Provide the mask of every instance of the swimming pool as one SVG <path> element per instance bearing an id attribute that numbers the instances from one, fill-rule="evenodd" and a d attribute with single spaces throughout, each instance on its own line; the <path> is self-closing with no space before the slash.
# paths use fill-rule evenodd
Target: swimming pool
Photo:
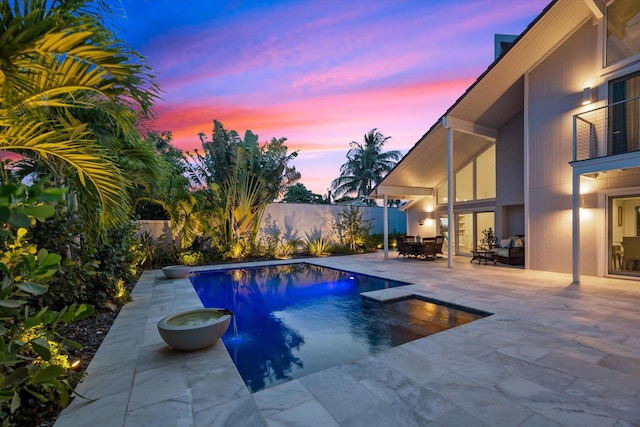
<path id="1" fill-rule="evenodd" d="M 199 272 L 191 277 L 191 281 L 205 307 L 223 307 L 234 311 L 233 323 L 222 338 L 235 364 L 249 389 L 253 392 L 299 377 L 360 358 L 483 317 L 482 313 L 472 313 L 412 298 L 384 304 L 359 296 L 364 292 L 407 285 L 407 283 L 337 270 L 305 263 Z"/>

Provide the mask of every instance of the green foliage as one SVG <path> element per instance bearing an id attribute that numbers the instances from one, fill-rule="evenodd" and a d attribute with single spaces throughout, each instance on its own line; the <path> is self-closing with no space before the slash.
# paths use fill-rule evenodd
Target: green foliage
<path id="1" fill-rule="evenodd" d="M 301 183 L 296 183 L 296 184 L 288 188 L 282 201 L 286 203 L 293 203 L 316 204 L 323 204 L 327 202 L 321 195 L 313 193 L 309 190 Z"/>
<path id="2" fill-rule="evenodd" d="M 364 218 L 361 210 L 356 206 L 351 205 L 346 207 L 339 213 L 338 218 L 334 226 L 343 243 L 351 249 L 352 252 L 363 252 L 366 248 L 365 243 L 372 227 L 371 220 Z"/>
<path id="3" fill-rule="evenodd" d="M 486 250 L 487 250 L 491 249 L 496 242 L 497 240 L 496 236 L 493 229 L 490 227 L 488 228 L 483 230 L 482 233 L 482 238 L 480 239 L 481 249 Z"/>
<path id="4" fill-rule="evenodd" d="M 179 264 L 191 266 L 201 265 L 204 263 L 205 257 L 203 252 L 191 251 L 180 252 L 178 256 Z"/>
<path id="5" fill-rule="evenodd" d="M 96 305 L 98 309 L 111 309 L 113 304 L 120 306 L 129 301 L 129 296 L 123 289 L 124 284 L 135 282 L 141 262 L 141 253 L 136 249 L 140 246 L 135 236 L 136 228 L 132 223 L 113 228 L 106 232 L 102 241 L 87 240 L 82 233 L 82 225 L 78 217 L 66 214 L 64 206 L 58 205 L 56 215 L 43 223 L 36 224 L 32 231 L 32 241 L 39 246 L 47 246 L 62 255 L 60 274 L 54 277 L 49 284 L 51 292 L 38 297 L 38 304 L 56 309 L 72 303 L 90 303 Z"/>
<path id="6" fill-rule="evenodd" d="M 194 189 L 194 195 L 197 201 L 192 204 L 197 208 L 200 224 L 207 224 L 207 234 L 212 237 L 223 250 L 226 259 L 241 259 L 249 253 L 255 241 L 262 216 L 267 205 L 272 202 L 300 177 L 299 173 L 287 164 L 297 155 L 297 152 L 289 153 L 285 144 L 286 138 L 272 138 L 270 142 L 262 144 L 258 143 L 258 136 L 247 130 L 243 139 L 234 131 L 226 131 L 220 122 L 214 120 L 214 128 L 211 142 L 201 133 L 202 151 L 197 150 L 190 155 L 186 167 Z"/>
<path id="7" fill-rule="evenodd" d="M 173 264 L 177 261 L 177 255 L 173 247 L 165 242 L 165 235 L 155 238 L 149 231 L 144 231 L 137 236 L 137 243 L 134 250 L 136 255 L 135 258 L 135 264 L 141 268 L 146 269 L 155 268 Z"/>
<path id="8" fill-rule="evenodd" d="M 329 254 L 331 247 L 331 243 L 325 239 L 321 236 L 311 240 L 307 241 L 306 246 L 308 251 L 311 256 L 321 257 L 322 256 L 326 256 Z"/>
<path id="9" fill-rule="evenodd" d="M 0 186 L 0 211 L 4 212 L 1 221 L 3 228 L 0 256 L 0 275 L 2 282 L 0 298 L 0 415 L 5 425 L 22 425 L 26 413 L 38 411 L 38 407 L 53 401 L 64 407 L 68 403 L 71 387 L 65 378 L 68 362 L 62 351 L 62 342 L 72 345 L 56 333 L 57 326 L 85 318 L 93 314 L 93 306 L 73 304 L 58 311 L 39 306 L 36 302 L 49 291 L 48 284 L 60 267 L 61 256 L 38 247 L 27 240 L 28 228 L 12 226 L 21 215 L 28 215 L 29 224 L 36 220 L 28 212 L 35 212 L 41 221 L 54 214 L 54 209 L 43 209 L 44 203 L 55 198 L 54 194 L 35 186 L 28 187 L 19 184 Z"/>
<path id="10" fill-rule="evenodd" d="M 153 156 L 138 142 L 136 120 L 149 116 L 158 88 L 142 57 L 116 36 L 108 19 L 114 15 L 108 2 L 83 0 L 50 0 L 8 1 L 0 2 L 0 62 L 2 70 L 0 81 L 0 148 L 23 156 L 31 161 L 32 172 L 53 174 L 56 186 L 71 187 L 86 228 L 91 228 L 90 239 L 107 227 L 128 221 L 129 197 L 127 190 L 132 178 L 125 171 L 137 170 L 140 176 L 152 170 Z"/>
<path id="11" fill-rule="evenodd" d="M 349 144 L 350 148 L 347 154 L 347 162 L 340 167 L 340 176 L 331 182 L 331 188 L 335 193 L 336 198 L 347 195 L 354 194 L 359 198 L 366 200 L 369 205 L 375 205 L 375 201 L 366 199 L 377 184 L 392 170 L 396 163 L 402 156 L 399 151 L 382 152 L 383 145 L 391 138 L 383 135 L 374 128 L 364 135 L 364 144 L 353 141 Z"/>
<path id="12" fill-rule="evenodd" d="M 367 246 L 370 248 L 375 249 L 382 249 L 384 242 L 384 237 L 382 233 L 369 234 Z M 388 235 L 388 244 L 390 248 L 397 248 L 397 241 L 401 239 L 406 233 L 390 232 Z"/>

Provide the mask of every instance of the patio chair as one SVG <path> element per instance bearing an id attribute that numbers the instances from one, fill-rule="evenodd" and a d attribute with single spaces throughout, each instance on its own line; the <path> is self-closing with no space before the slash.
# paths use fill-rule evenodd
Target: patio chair
<path id="1" fill-rule="evenodd" d="M 434 260 L 436 256 L 435 243 L 435 241 L 423 241 L 421 245 L 420 246 L 420 250 L 419 255 L 424 257 L 425 259 L 430 260 Z"/>
<path id="2" fill-rule="evenodd" d="M 435 246 L 434 250 L 437 257 L 438 253 L 439 255 L 443 255 L 443 251 L 442 250 L 444 242 L 444 236 L 440 235 L 435 237 Z"/>
<path id="3" fill-rule="evenodd" d="M 408 242 L 403 238 L 397 241 L 398 253 L 397 259 L 401 255 L 404 257 L 408 256 L 406 255 L 411 255 L 411 248 Z"/>

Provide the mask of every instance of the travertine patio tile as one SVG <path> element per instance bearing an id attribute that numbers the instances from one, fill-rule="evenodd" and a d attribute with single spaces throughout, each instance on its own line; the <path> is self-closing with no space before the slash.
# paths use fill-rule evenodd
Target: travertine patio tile
<path id="1" fill-rule="evenodd" d="M 391 426 L 398 427 L 420 427 L 425 424 L 419 424 L 406 416 L 407 414 L 397 411 L 400 409 L 386 403 L 382 403 L 373 408 L 363 413 L 358 414 L 344 420 L 339 424 L 343 427 L 387 427 Z"/>
<path id="2" fill-rule="evenodd" d="M 539 364 L 558 370 L 612 389 L 621 391 L 628 394 L 635 395 L 640 391 L 640 382 L 634 377 L 606 368 L 555 352 L 551 352 L 550 354 L 538 360 Z"/>
<path id="3" fill-rule="evenodd" d="M 194 370 L 189 366 L 187 361 L 184 372 L 188 382 L 188 386 L 191 390 L 192 395 L 194 412 L 200 412 L 205 409 L 238 399 L 249 395 L 249 392 L 237 371 L 224 366 L 204 372 Z"/>
<path id="4" fill-rule="evenodd" d="M 167 420 L 172 420 L 171 425 L 174 426 L 179 424 L 195 426 L 194 419 L 190 403 L 187 398 L 182 400 L 173 400 L 163 401 L 134 410 L 128 411 L 124 427 L 155 427 L 168 425 Z"/>
<path id="5" fill-rule="evenodd" d="M 496 352 L 491 354 L 481 357 L 482 361 L 508 375 L 516 374 L 541 386 L 556 391 L 562 391 L 576 379 L 576 376 L 554 368 L 552 367 L 542 366 L 536 362 L 532 362 L 504 354 L 500 352 Z"/>
<path id="6" fill-rule="evenodd" d="M 376 406 L 381 400 L 374 394 L 358 382 L 351 378 L 340 374 L 334 367 L 302 378 L 299 380 L 314 396 L 320 403 L 338 422 Z"/>
<path id="7" fill-rule="evenodd" d="M 486 387 L 455 374 L 446 374 L 425 385 L 433 391 L 451 401 L 459 407 L 490 425 L 517 426 L 531 416 L 534 412 L 506 397 L 500 392 L 491 387 Z"/>
<path id="8" fill-rule="evenodd" d="M 268 422 L 261 416 L 253 400 L 250 396 L 235 399 L 219 405 L 200 410 L 194 410 L 195 414 L 195 427 L 201 427 L 221 426 L 228 427 L 266 427 Z"/>
<path id="9" fill-rule="evenodd" d="M 60 415 L 56 421 L 55 426 L 67 426 L 74 427 L 78 426 L 107 427 L 120 426 L 124 425 L 126 407 L 129 396 L 129 390 L 123 392 L 102 396 L 98 400 L 90 401 L 76 397 L 71 403 Z"/>
<path id="10" fill-rule="evenodd" d="M 269 417 L 282 411 L 287 410 L 307 401 L 314 399 L 313 395 L 297 380 L 293 380 L 268 389 L 263 390 L 253 394 L 254 399 L 258 408 L 264 417 Z"/>
<path id="11" fill-rule="evenodd" d="M 627 394 L 598 385 L 582 379 L 577 379 L 571 386 L 567 388 L 566 392 L 571 395 L 584 402 L 609 414 L 614 417 L 619 417 L 627 422 L 631 424 L 636 423 L 640 420 L 640 400 L 638 396 L 634 397 Z"/>
<path id="12" fill-rule="evenodd" d="M 430 423 L 429 422 L 429 427 L 467 427 L 471 426 L 476 427 L 486 427 L 490 426 L 477 418 L 459 408 L 455 407 Z"/>
<path id="13" fill-rule="evenodd" d="M 322 405 L 315 400 L 311 400 L 284 411 L 278 413 L 272 416 L 267 418 L 268 426 L 271 427 L 339 427 L 340 425 L 327 411 Z"/>
<path id="14" fill-rule="evenodd" d="M 419 384 L 423 384 L 428 381 L 451 371 L 440 365 L 433 363 L 422 355 L 420 355 L 404 346 L 399 346 L 376 355 L 375 358 L 387 364 L 390 368 L 395 370 Z"/>
<path id="15" fill-rule="evenodd" d="M 178 396 L 185 396 L 187 389 L 187 384 L 181 369 L 181 362 L 169 365 L 136 373 L 134 379 L 128 406 L 129 410 L 134 410 L 164 401 L 173 400 L 184 400 L 184 398 Z"/>

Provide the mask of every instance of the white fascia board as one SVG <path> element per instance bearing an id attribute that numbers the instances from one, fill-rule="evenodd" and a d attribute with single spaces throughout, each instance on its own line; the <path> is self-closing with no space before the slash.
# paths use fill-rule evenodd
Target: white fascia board
<path id="1" fill-rule="evenodd" d="M 602 2 L 597 2 L 593 0 L 584 0 L 585 3 L 592 13 L 596 19 L 600 19 L 604 17 L 604 12 L 602 9 L 603 5 L 599 3 L 601 3 Z"/>
<path id="2" fill-rule="evenodd" d="M 498 130 L 490 127 L 471 122 L 447 115 L 442 118 L 442 126 L 445 128 L 449 128 L 456 131 L 480 136 L 492 141 L 496 140 L 498 136 Z"/>
<path id="3" fill-rule="evenodd" d="M 419 197 L 432 196 L 434 195 L 434 188 L 420 187 L 396 186 L 379 185 L 369 196 L 372 198 L 379 198 L 385 195 L 394 198 L 403 199 L 407 199 Z"/>
<path id="4" fill-rule="evenodd" d="M 634 152 L 613 156 L 609 156 L 595 159 L 569 163 L 574 169 L 575 173 L 579 175 L 598 172 L 603 172 L 620 169 L 635 168 L 640 166 L 640 152 L 636 151 Z"/>

